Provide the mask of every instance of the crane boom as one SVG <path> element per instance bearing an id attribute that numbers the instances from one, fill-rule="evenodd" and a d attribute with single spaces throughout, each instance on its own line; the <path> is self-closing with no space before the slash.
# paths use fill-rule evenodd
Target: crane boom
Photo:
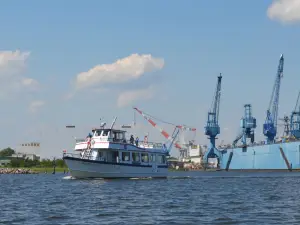
<path id="1" fill-rule="evenodd" d="M 263 132 L 264 134 L 267 138 L 267 143 L 273 143 L 277 133 L 277 122 L 278 112 L 279 98 L 280 90 L 281 80 L 283 76 L 284 59 L 283 54 L 281 54 L 277 71 L 275 82 L 273 87 L 272 94 L 267 112 L 267 114 L 265 122 L 263 126 Z"/>
<path id="2" fill-rule="evenodd" d="M 170 141 L 172 141 L 172 137 L 164 130 L 157 125 L 153 120 L 146 115 L 145 114 L 144 112 L 135 107 L 132 109 L 134 109 L 146 119 L 151 125 L 159 130 L 164 137 Z M 181 149 L 181 146 L 177 143 L 175 143 L 175 147 Z"/>

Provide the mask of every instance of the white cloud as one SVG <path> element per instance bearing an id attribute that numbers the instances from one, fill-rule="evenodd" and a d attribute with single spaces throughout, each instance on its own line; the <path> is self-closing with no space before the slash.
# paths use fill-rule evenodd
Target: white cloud
<path id="1" fill-rule="evenodd" d="M 31 90 L 38 90 L 39 86 L 39 84 L 36 80 L 31 78 L 25 78 L 27 77 L 23 78 L 22 78 L 20 82 L 20 86 Z"/>
<path id="2" fill-rule="evenodd" d="M 39 109 L 45 105 L 45 102 L 44 101 L 36 100 L 38 101 L 34 101 L 30 103 L 29 107 L 29 111 L 32 113 L 36 113 Z"/>
<path id="3" fill-rule="evenodd" d="M 26 62 L 30 55 L 30 52 L 22 52 L 17 50 L 15 51 L 0 51 L 0 95 L 5 96 L 9 93 L 22 91 L 25 90 L 37 90 L 39 84 L 36 80 L 22 76 L 22 73 L 26 66 Z"/>
<path id="4" fill-rule="evenodd" d="M 7 74 L 18 72 L 24 68 L 25 66 L 26 61 L 30 55 L 30 52 L 21 52 L 18 50 L 14 51 L 0 51 L 0 74 L 1 76 Z"/>
<path id="5" fill-rule="evenodd" d="M 37 81 L 31 78 L 23 78 L 21 82 L 23 84 L 21 85 L 28 86 L 35 86 L 39 83 Z"/>
<path id="6" fill-rule="evenodd" d="M 300 0 L 273 0 L 273 2 L 269 7 L 267 11 L 267 14 L 270 19 L 277 20 L 284 23 L 300 22 Z"/>
<path id="7" fill-rule="evenodd" d="M 86 72 L 83 72 L 77 75 L 75 82 L 75 84 L 78 89 L 85 88 L 99 84 L 118 83 L 136 79 L 140 78 L 144 73 L 162 69 L 164 65 L 164 59 L 160 58 L 156 58 L 149 54 L 147 55 L 132 54 L 130 56 L 120 59 L 115 62 L 111 64 L 106 64 L 98 65 L 94 67 Z"/>
<path id="8" fill-rule="evenodd" d="M 117 102 L 118 107 L 122 107 L 127 106 L 139 100 L 148 100 L 154 97 L 154 91 L 153 87 L 150 87 L 146 89 L 131 90 L 123 92 L 119 95 Z"/>

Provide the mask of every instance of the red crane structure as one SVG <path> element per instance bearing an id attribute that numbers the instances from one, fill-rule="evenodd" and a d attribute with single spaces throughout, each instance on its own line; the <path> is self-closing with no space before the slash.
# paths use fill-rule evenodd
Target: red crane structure
<path id="1" fill-rule="evenodd" d="M 176 134 L 176 130 L 179 130 L 182 135 L 184 131 L 189 131 L 196 132 L 196 128 L 193 128 L 188 126 L 182 125 L 178 125 L 171 123 L 163 121 L 150 115 L 135 107 L 133 109 L 143 116 L 145 120 L 146 120 L 154 127 L 159 130 L 162 135 L 168 140 L 171 141 L 174 137 L 175 132 Z M 185 144 L 179 143 L 179 141 L 178 141 L 173 145 L 179 150 L 180 154 L 180 158 L 188 157 L 188 146 Z M 175 127 L 172 135 L 170 135 L 163 129 L 156 124 L 153 119 L 155 119 L 167 124 L 171 125 Z"/>

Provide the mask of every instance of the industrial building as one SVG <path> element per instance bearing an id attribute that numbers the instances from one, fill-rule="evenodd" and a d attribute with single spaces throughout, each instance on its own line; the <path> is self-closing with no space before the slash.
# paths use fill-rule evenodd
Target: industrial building
<path id="1" fill-rule="evenodd" d="M 41 146 L 42 145 L 38 142 L 31 142 L 27 143 L 22 143 L 18 145 L 15 149 L 15 154 L 14 154 L 10 157 L 15 158 L 27 158 L 31 160 L 40 160 Z"/>

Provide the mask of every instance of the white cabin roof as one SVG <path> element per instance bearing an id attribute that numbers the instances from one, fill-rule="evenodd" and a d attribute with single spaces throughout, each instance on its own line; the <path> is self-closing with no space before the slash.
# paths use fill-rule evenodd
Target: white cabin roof
<path id="1" fill-rule="evenodd" d="M 112 131 L 118 133 L 124 133 L 128 131 L 117 129 L 103 128 L 93 128 L 92 130 L 93 134 L 95 132 L 99 133 L 103 131 Z"/>

